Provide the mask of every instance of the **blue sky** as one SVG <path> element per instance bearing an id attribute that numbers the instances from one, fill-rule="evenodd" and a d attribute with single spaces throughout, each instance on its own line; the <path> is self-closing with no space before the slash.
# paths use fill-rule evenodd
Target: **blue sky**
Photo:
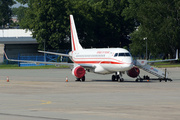
<path id="1" fill-rule="evenodd" d="M 12 7 L 17 7 L 18 9 L 19 6 L 23 6 L 27 7 L 27 5 L 22 5 L 16 1 L 17 4 L 15 4 L 11 7 L 14 8 Z"/>

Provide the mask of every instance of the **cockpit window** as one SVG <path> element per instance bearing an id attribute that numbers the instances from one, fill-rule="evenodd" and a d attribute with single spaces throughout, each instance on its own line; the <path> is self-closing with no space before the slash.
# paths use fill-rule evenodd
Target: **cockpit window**
<path id="1" fill-rule="evenodd" d="M 119 56 L 124 56 L 126 54 L 122 53 L 119 53 L 118 57 Z"/>
<path id="2" fill-rule="evenodd" d="M 125 56 L 130 56 L 130 54 L 129 53 L 125 53 Z"/>
<path id="3" fill-rule="evenodd" d="M 114 57 L 117 57 L 120 56 L 118 57 L 123 56 L 131 56 L 130 53 L 115 53 Z"/>
<path id="4" fill-rule="evenodd" d="M 118 55 L 118 53 L 115 53 L 114 57 L 117 57 Z"/>

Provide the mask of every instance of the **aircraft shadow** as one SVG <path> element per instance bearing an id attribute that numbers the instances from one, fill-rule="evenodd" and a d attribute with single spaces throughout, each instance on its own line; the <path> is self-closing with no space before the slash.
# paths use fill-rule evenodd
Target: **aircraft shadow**
<path id="1" fill-rule="evenodd" d="M 89 81 L 84 81 L 87 82 L 112 82 L 125 83 L 151 83 L 156 81 L 152 80 L 154 81 L 147 81 L 145 80 L 141 82 L 139 82 L 141 81 L 137 82 L 134 80 L 135 81 L 131 80 L 127 80 L 126 82 L 126 80 L 123 82 L 116 81 L 108 80 L 93 80 Z"/>

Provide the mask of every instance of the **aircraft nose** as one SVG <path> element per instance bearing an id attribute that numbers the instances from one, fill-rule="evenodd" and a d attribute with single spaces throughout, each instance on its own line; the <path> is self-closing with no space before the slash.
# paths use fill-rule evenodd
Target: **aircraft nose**
<path id="1" fill-rule="evenodd" d="M 133 60 L 130 56 L 130 58 L 128 58 L 125 60 L 123 61 L 126 62 L 126 65 L 128 69 L 131 69 L 133 66 Z"/>

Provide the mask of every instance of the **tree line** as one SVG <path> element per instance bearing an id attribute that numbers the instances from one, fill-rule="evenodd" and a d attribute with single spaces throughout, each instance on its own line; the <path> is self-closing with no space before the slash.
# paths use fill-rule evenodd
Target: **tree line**
<path id="1" fill-rule="evenodd" d="M 0 0 L 0 26 L 2 26 L 2 27 L 6 25 L 8 25 L 6 24 L 11 22 L 11 18 L 10 20 L 12 13 L 12 11 L 11 6 L 15 4 L 16 2 L 13 0 Z"/>
<path id="2" fill-rule="evenodd" d="M 28 7 L 13 8 L 13 12 L 17 14 L 20 22 L 19 21 L 20 26 L 24 29 L 28 29 L 32 31 L 33 38 L 36 38 L 39 44 L 39 49 L 44 49 L 44 41 L 46 44 L 46 49 L 59 49 L 70 48 L 70 37 L 69 16 L 71 13 L 74 17 L 76 26 L 79 38 L 81 43 L 83 47 L 97 47 L 95 48 L 104 47 L 124 47 L 129 49 L 133 55 L 145 54 L 146 50 L 146 41 L 148 48 L 148 52 L 155 56 L 160 53 L 166 54 L 171 53 L 171 55 L 175 54 L 175 50 L 180 48 L 180 37 L 179 32 L 180 34 L 180 1 L 178 0 L 110 0 L 45 0 L 17 0 L 19 3 L 28 5 Z M 0 6 L 1 6 L 4 1 L 11 1 L 10 7 L 14 3 L 13 0 L 0 0 Z M 0 18 L 2 21 L 2 8 L 0 7 Z"/>
<path id="3" fill-rule="evenodd" d="M 138 24 L 139 22 L 139 26 L 137 26 L 137 29 L 130 34 L 132 43 L 130 45 L 133 54 L 139 54 L 140 51 L 142 53 L 143 49 L 145 49 L 146 41 L 147 39 L 148 49 L 149 53 L 153 54 L 155 56 L 160 53 L 168 54 L 169 53 L 170 53 L 172 58 L 173 56 L 171 55 L 175 55 L 176 49 L 180 49 L 180 1 L 178 0 L 128 0 L 129 2 L 129 6 L 124 9 L 122 15 L 125 16 L 125 19 L 131 19 L 133 18 Z M 147 38 L 144 41 L 143 38 Z"/>

